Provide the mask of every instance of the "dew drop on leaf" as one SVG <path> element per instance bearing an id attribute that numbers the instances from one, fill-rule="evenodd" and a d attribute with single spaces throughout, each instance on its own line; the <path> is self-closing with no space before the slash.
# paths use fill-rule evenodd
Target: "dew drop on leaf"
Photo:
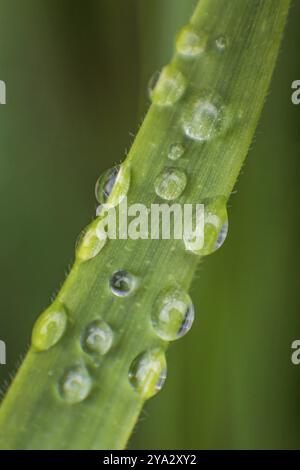
<path id="1" fill-rule="evenodd" d="M 113 342 L 114 334 L 111 328 L 107 323 L 102 320 L 95 320 L 87 325 L 83 333 L 81 341 L 82 347 L 84 351 L 90 354 L 101 355 L 105 355 L 111 349 Z"/>
<path id="2" fill-rule="evenodd" d="M 132 363 L 129 370 L 129 381 L 132 386 L 144 400 L 146 400 L 157 394 L 162 388 L 165 382 L 167 374 L 167 369 L 164 351 L 159 348 L 155 348 L 144 352 L 136 357 Z"/>
<path id="3" fill-rule="evenodd" d="M 101 204 L 105 204 L 109 201 L 109 205 L 113 207 L 117 206 L 124 198 L 127 194 L 130 186 L 130 171 L 127 165 L 122 164 L 105 171 L 98 179 L 96 183 L 95 190 L 95 194 L 97 201 Z"/>
<path id="4" fill-rule="evenodd" d="M 119 270 L 114 272 L 111 277 L 109 281 L 109 285 L 111 290 L 113 294 L 119 297 L 123 297 L 128 295 L 132 293 L 136 286 L 137 282 L 136 277 L 131 274 L 125 270 Z"/>
<path id="5" fill-rule="evenodd" d="M 173 286 L 165 289 L 160 293 L 155 302 L 153 308 L 151 318 L 152 325 L 155 332 L 160 338 L 166 341 L 173 341 L 182 337 L 191 329 L 194 319 L 194 306 L 189 295 L 179 286 Z"/>
<path id="6" fill-rule="evenodd" d="M 90 375 L 87 369 L 84 365 L 80 364 L 69 368 L 64 372 L 58 384 L 58 389 L 60 396 L 66 403 L 73 404 L 81 402 L 90 394 L 92 387 L 92 380 Z"/>
<path id="7" fill-rule="evenodd" d="M 67 325 L 67 314 L 65 309 L 63 305 L 59 302 L 55 302 L 45 310 L 37 319 L 33 328 L 32 335 L 32 345 L 35 350 L 39 351 L 43 351 L 47 350 L 56 344 L 60 340 L 64 333 L 66 329 Z"/>
<path id="8" fill-rule="evenodd" d="M 188 58 L 192 58 L 196 57 L 204 52 L 206 47 L 207 39 L 207 34 L 199 34 L 192 25 L 187 25 L 180 31 L 176 41 L 176 49 L 179 54 Z"/>
<path id="9" fill-rule="evenodd" d="M 169 159 L 175 161 L 180 159 L 183 155 L 185 151 L 183 144 L 179 143 L 172 143 L 169 149 L 168 156 Z"/>
<path id="10" fill-rule="evenodd" d="M 182 73 L 173 65 L 169 65 L 164 67 L 159 75 L 155 74 L 151 79 L 149 85 L 149 95 L 152 103 L 161 106 L 172 106 L 182 97 L 185 92 L 186 88 L 186 81 Z"/>
<path id="11" fill-rule="evenodd" d="M 186 186 L 187 182 L 187 177 L 185 171 L 179 168 L 175 168 L 169 167 L 162 170 L 156 178 L 154 183 L 155 189 L 156 194 L 160 197 L 165 200 L 173 200 L 179 197 L 183 192 Z"/>
<path id="12" fill-rule="evenodd" d="M 96 257 L 100 252 L 104 246 L 107 240 L 107 235 L 104 229 L 101 225 L 101 221 L 94 220 L 94 222 L 84 229 L 82 231 L 79 235 L 76 241 L 76 256 L 78 260 L 83 261 L 87 261 Z"/>
<path id="13" fill-rule="evenodd" d="M 182 125 L 186 136 L 191 139 L 202 142 L 209 141 L 220 133 L 225 128 L 225 107 L 220 97 L 207 92 L 206 92 L 188 102 L 183 112 L 182 119 Z"/>
<path id="14" fill-rule="evenodd" d="M 186 250 L 190 251 L 200 256 L 206 256 L 216 251 L 222 246 L 226 239 L 228 231 L 228 219 L 226 201 L 225 196 L 217 196 L 203 200 L 204 208 L 204 237 L 202 241 L 203 242 L 199 248 L 196 238 L 194 231 L 184 233 L 184 242 Z"/>

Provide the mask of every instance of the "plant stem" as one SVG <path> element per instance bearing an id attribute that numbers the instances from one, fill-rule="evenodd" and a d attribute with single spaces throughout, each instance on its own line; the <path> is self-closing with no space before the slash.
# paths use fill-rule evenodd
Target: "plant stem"
<path id="1" fill-rule="evenodd" d="M 0 410 L 0 447 L 7 449 L 119 449 L 125 446 L 139 415 L 148 392 L 154 387 L 151 382 L 141 390 L 132 387 L 128 378 L 129 370 L 134 359 L 144 352 L 166 350 L 167 343 L 155 334 L 150 319 L 156 300 L 162 289 L 175 284 L 188 291 L 201 257 L 186 250 L 181 240 L 109 240 L 97 256 L 85 262 L 77 258 L 71 271 L 55 302 L 57 310 L 62 309 L 67 317 L 67 326 L 61 339 L 44 352 L 31 348 L 12 384 Z M 123 166 L 132 173 L 127 204 L 140 203 L 147 205 L 163 202 L 155 191 L 155 180 L 166 167 L 175 167 L 185 173 L 188 185 L 175 202 L 186 203 L 198 203 L 217 196 L 229 198 L 250 145 L 267 92 L 277 55 L 289 5 L 289 0 L 201 0 L 191 20 L 192 30 L 200 40 L 204 51 L 186 50 L 186 36 L 180 36 L 170 70 L 179 85 L 174 89 L 160 95 L 156 88 L 153 93 L 153 102 Z M 82 350 L 82 335 L 88 323 L 100 317 L 108 323 L 114 333 L 113 347 L 96 366 L 90 356 Z M 92 377 L 92 391 L 87 397 L 72 404 L 63 399 L 58 392 L 62 377 L 73 364 L 86 367 Z M 138 279 L 137 287 L 131 295 L 119 297 L 113 295 L 109 286 L 111 275 L 120 268 L 132 274 Z M 193 114 L 203 103 L 206 111 L 201 117 L 210 118 L 211 109 L 222 112 L 220 121 L 193 124 Z M 184 147 L 184 156 L 174 163 L 167 156 L 171 145 L 180 141 Z M 180 87 L 179 72 L 186 86 L 178 99 L 173 99 Z M 161 106 L 161 100 L 175 101 L 167 106 Z"/>

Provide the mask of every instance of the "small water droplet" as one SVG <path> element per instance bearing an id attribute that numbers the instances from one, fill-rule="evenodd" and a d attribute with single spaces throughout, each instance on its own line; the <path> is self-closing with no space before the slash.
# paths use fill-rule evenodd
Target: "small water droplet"
<path id="1" fill-rule="evenodd" d="M 194 98 L 188 103 L 183 112 L 182 122 L 184 131 L 186 136 L 194 140 L 202 142 L 210 140 L 218 134 L 224 127 L 224 113 L 225 107 L 220 97 L 211 95 L 209 92 L 205 92 L 200 97 Z"/>
<path id="2" fill-rule="evenodd" d="M 124 270 L 119 270 L 114 272 L 111 277 L 109 281 L 109 285 L 112 291 L 115 295 L 119 297 L 123 297 L 129 295 L 135 289 L 137 281 L 136 277 Z"/>
<path id="3" fill-rule="evenodd" d="M 104 246 L 107 240 L 107 236 L 103 226 L 100 234 L 100 224 L 98 220 L 95 220 L 94 222 L 84 229 L 82 231 L 79 235 L 76 241 L 76 255 L 79 260 L 83 261 L 87 261 L 97 256 L 100 252 Z"/>
<path id="4" fill-rule="evenodd" d="M 175 161 L 181 158 L 183 155 L 185 151 L 185 150 L 184 146 L 180 143 L 173 143 L 170 147 L 169 149 L 168 158 L 174 161 Z"/>
<path id="5" fill-rule="evenodd" d="M 98 202 L 102 204 L 109 202 L 110 207 L 114 207 L 118 205 L 124 198 L 127 194 L 129 189 L 130 183 L 130 171 L 127 165 L 123 164 L 114 167 L 104 172 L 98 179 L 96 183 L 95 190 L 95 195 Z"/>
<path id="6" fill-rule="evenodd" d="M 178 53 L 186 57 L 191 58 L 195 57 L 201 54 L 205 51 L 207 40 L 206 34 L 199 34 L 192 25 L 187 25 L 180 31 L 176 41 L 176 49 Z"/>
<path id="7" fill-rule="evenodd" d="M 169 65 L 163 68 L 159 76 L 155 75 L 150 81 L 149 88 L 149 93 L 152 103 L 161 106 L 171 106 L 177 102 L 183 95 L 186 89 L 186 81 L 182 73 L 173 65 Z"/>
<path id="8" fill-rule="evenodd" d="M 223 196 L 218 196 L 206 199 L 203 201 L 204 207 L 204 242 L 200 249 L 198 248 L 195 235 L 194 233 L 184 233 L 184 242 L 186 249 L 198 255 L 203 256 L 209 255 L 219 249 L 225 241 L 228 231 L 228 220 L 226 204 L 226 198 Z"/>
<path id="9" fill-rule="evenodd" d="M 66 329 L 67 325 L 67 314 L 65 309 L 62 304 L 58 302 L 53 302 L 55 303 L 50 306 L 39 316 L 34 325 L 32 333 L 32 345 L 35 350 L 39 351 L 43 351 L 47 350 L 56 344 L 60 340 L 64 333 Z"/>
<path id="10" fill-rule="evenodd" d="M 183 192 L 186 186 L 187 182 L 187 177 L 185 173 L 182 169 L 178 168 L 165 168 L 156 178 L 154 183 L 155 189 L 156 194 L 162 198 L 166 200 L 173 200 L 179 197 Z"/>
<path id="11" fill-rule="evenodd" d="M 220 52 L 223 52 L 226 48 L 228 44 L 228 40 L 227 40 L 226 36 L 222 35 L 215 40 L 215 44 L 217 48 Z"/>
<path id="12" fill-rule="evenodd" d="M 160 338 L 166 341 L 173 341 L 183 336 L 191 329 L 194 319 L 194 307 L 189 295 L 179 286 L 173 286 L 168 288 L 167 288 L 160 293 L 153 307 L 151 319 L 154 330 Z"/>
<path id="13" fill-rule="evenodd" d="M 145 352 L 136 357 L 132 363 L 129 370 L 129 380 L 134 389 L 138 392 L 143 399 L 146 400 L 158 393 L 162 388 L 165 382 L 167 374 L 167 369 L 165 355 L 162 349 L 156 348 Z"/>
<path id="14" fill-rule="evenodd" d="M 81 343 L 84 350 L 88 353 L 98 355 L 104 355 L 111 349 L 113 342 L 114 334 L 111 328 L 107 323 L 102 320 L 96 320 L 87 325 L 83 333 Z"/>
<path id="15" fill-rule="evenodd" d="M 65 371 L 60 380 L 58 386 L 59 393 L 62 399 L 69 404 L 73 404 L 78 403 L 82 401 L 87 398 L 91 391 L 92 387 L 92 380 L 89 373 L 87 369 L 83 364 L 79 364 L 69 368 Z"/>

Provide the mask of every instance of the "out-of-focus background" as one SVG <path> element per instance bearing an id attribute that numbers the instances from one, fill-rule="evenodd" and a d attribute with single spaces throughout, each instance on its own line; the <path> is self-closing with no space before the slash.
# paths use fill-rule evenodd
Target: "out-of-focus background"
<path id="1" fill-rule="evenodd" d="M 78 233 L 93 218 L 95 207 L 93 185 L 101 171 L 124 158 L 148 106 L 147 85 L 150 76 L 170 59 L 176 32 L 188 19 L 196 2 L 192 0 L 27 0 L 0 0 L 0 78 L 7 84 L 7 105 L 0 105 L 0 277 L 1 283 L 0 338 L 6 342 L 8 364 L 0 366 L 0 382 L 4 388 L 29 343 L 33 321 L 59 287 L 74 256 L 74 242 Z M 300 338 L 299 283 L 300 108 L 291 103 L 291 82 L 300 78 L 300 56 L 297 46 L 300 42 L 300 2 L 295 1 L 291 10 L 284 40 L 264 113 L 247 161 L 230 202 L 230 232 L 224 248 L 201 264 L 192 290 L 197 312 L 195 324 L 190 334 L 169 348 L 169 376 L 163 391 L 146 406 L 130 443 L 131 448 L 162 449 L 191 448 L 300 448 L 300 367 L 291 364 L 291 342 Z"/>

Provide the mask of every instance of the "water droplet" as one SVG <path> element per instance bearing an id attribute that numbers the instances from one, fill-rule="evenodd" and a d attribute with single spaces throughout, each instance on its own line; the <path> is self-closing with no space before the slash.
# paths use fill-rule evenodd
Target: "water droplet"
<path id="1" fill-rule="evenodd" d="M 185 173 L 182 169 L 178 168 L 165 168 L 156 178 L 154 183 L 155 187 L 156 194 L 163 199 L 168 200 L 173 200 L 179 197 L 183 192 L 186 186 L 187 182 L 187 177 Z"/>
<path id="2" fill-rule="evenodd" d="M 109 285 L 112 291 L 115 295 L 119 297 L 123 297 L 128 295 L 135 289 L 136 285 L 137 282 L 136 277 L 124 270 L 119 270 L 115 272 L 114 272 L 111 277 L 109 281 Z"/>
<path id="3" fill-rule="evenodd" d="M 99 221 L 95 219 L 95 221 L 83 230 L 80 234 L 76 242 L 76 255 L 78 259 L 82 261 L 86 261 L 91 259 L 98 255 L 106 243 L 107 237 L 104 227 L 101 233 L 99 229 L 100 225 Z"/>
<path id="4" fill-rule="evenodd" d="M 219 196 L 211 198 L 203 200 L 204 208 L 204 239 L 200 249 L 196 242 L 196 238 L 194 233 L 184 233 L 184 242 L 186 249 L 198 255 L 203 256 L 209 255 L 219 249 L 223 244 L 226 238 L 228 231 L 228 220 L 226 204 L 226 198 L 223 196 Z"/>
<path id="5" fill-rule="evenodd" d="M 223 52 L 226 48 L 228 44 L 228 40 L 227 40 L 226 36 L 222 35 L 215 40 L 215 44 L 217 48 L 220 52 Z"/>
<path id="6" fill-rule="evenodd" d="M 134 389 L 139 393 L 141 397 L 145 400 L 150 398 L 159 392 L 162 388 L 165 382 L 167 373 L 166 359 L 163 350 L 157 348 L 145 352 L 139 355 L 132 363 L 129 370 L 129 380 Z"/>
<path id="7" fill-rule="evenodd" d="M 183 129 L 187 137 L 200 142 L 211 140 L 214 137 L 224 128 L 224 110 L 225 108 L 221 98 L 215 95 L 214 96 L 207 92 L 202 94 L 202 95 L 188 103 L 183 112 L 182 125 L 183 123 Z"/>
<path id="8" fill-rule="evenodd" d="M 95 320 L 86 327 L 82 336 L 82 341 L 81 343 L 83 348 L 87 353 L 99 355 L 104 355 L 110 350 L 113 343 L 114 334 L 111 328 L 107 323 L 102 320 Z"/>
<path id="9" fill-rule="evenodd" d="M 200 35 L 193 26 L 187 24 L 180 32 L 177 38 L 176 43 L 176 49 L 178 53 L 186 57 L 192 58 L 197 56 L 203 53 L 206 47 L 207 40 L 207 36 L 204 34 Z"/>
<path id="10" fill-rule="evenodd" d="M 59 382 L 58 387 L 59 393 L 62 399 L 69 404 L 73 404 L 78 403 L 82 401 L 89 395 L 92 388 L 92 380 L 89 373 L 87 369 L 84 365 L 80 364 L 81 365 L 76 365 L 66 370 L 62 376 Z"/>
<path id="11" fill-rule="evenodd" d="M 63 335 L 66 329 L 67 323 L 67 314 L 65 309 L 61 303 L 56 302 L 49 307 L 39 316 L 34 325 L 32 333 L 32 345 L 35 350 L 39 351 L 43 351 L 47 350 L 56 344 L 60 339 Z"/>
<path id="12" fill-rule="evenodd" d="M 170 147 L 169 149 L 168 158 L 174 161 L 175 161 L 181 158 L 183 155 L 185 151 L 185 150 L 184 146 L 180 143 L 173 143 Z"/>
<path id="13" fill-rule="evenodd" d="M 185 335 L 190 330 L 194 320 L 194 307 L 189 295 L 179 286 L 174 286 L 164 289 L 159 295 L 154 305 L 151 318 L 152 324 L 155 332 L 160 338 L 166 341 L 173 341 Z"/>
<path id="14" fill-rule="evenodd" d="M 97 201 L 101 204 L 108 203 L 109 199 L 109 206 L 114 207 L 118 205 L 124 198 L 127 194 L 129 189 L 130 183 L 130 171 L 127 165 L 123 164 L 114 167 L 104 172 L 98 179 L 95 188 L 95 193 Z"/>
<path id="15" fill-rule="evenodd" d="M 177 102 L 183 95 L 186 89 L 186 81 L 182 73 L 173 65 L 168 65 L 162 69 L 162 70 L 158 78 L 157 74 L 150 80 L 149 93 L 152 103 L 161 106 L 171 106 Z"/>

